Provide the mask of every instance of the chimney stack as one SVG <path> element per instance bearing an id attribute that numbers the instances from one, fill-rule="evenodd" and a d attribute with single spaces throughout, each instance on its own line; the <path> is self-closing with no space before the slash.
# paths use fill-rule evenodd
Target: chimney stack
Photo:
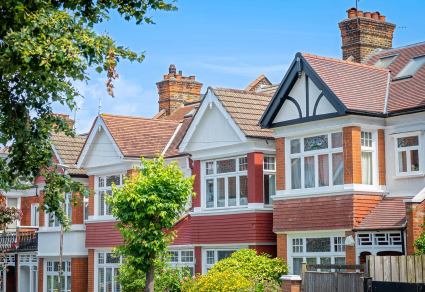
<path id="1" fill-rule="evenodd" d="M 175 64 L 171 64 L 169 67 L 168 74 L 164 75 L 163 80 L 157 83 L 158 92 L 159 96 L 159 111 L 164 110 L 166 115 L 169 115 L 175 110 L 187 103 L 195 102 L 200 100 L 201 92 L 200 92 L 203 84 L 195 80 L 195 76 L 183 76 L 181 71 L 177 71 Z"/>
<path id="2" fill-rule="evenodd" d="M 341 31 L 342 43 L 342 51 L 344 60 L 352 56 L 355 62 L 364 62 L 371 53 L 378 48 L 383 49 L 387 49 L 392 48 L 393 33 L 395 28 L 395 25 L 386 21 L 386 17 L 378 12 L 364 12 L 355 8 L 350 8 L 347 12 L 348 18 L 339 23 L 339 27 Z"/>

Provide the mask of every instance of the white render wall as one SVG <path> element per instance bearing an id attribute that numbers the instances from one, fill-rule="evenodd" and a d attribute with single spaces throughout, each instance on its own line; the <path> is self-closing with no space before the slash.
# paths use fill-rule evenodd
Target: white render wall
<path id="1" fill-rule="evenodd" d="M 85 225 L 79 225 L 73 224 L 70 232 L 64 232 L 63 248 L 63 256 L 84 256 L 88 254 L 85 245 Z M 59 227 L 40 227 L 38 234 L 38 257 L 44 257 L 59 256 L 60 238 L 60 234 Z"/>

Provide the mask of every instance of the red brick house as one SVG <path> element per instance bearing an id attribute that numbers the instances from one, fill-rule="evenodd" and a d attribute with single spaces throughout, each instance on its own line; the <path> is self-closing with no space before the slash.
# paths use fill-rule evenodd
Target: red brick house
<path id="1" fill-rule="evenodd" d="M 349 60 L 334 59 L 298 52 L 260 121 L 263 128 L 273 129 L 276 142 L 277 191 L 273 201 L 273 230 L 277 235 L 277 255 L 287 260 L 292 273 L 299 274 L 301 262 L 314 263 L 360 263 L 367 254 L 404 254 L 413 252 L 413 241 L 421 231 L 419 226 L 423 223 L 423 197 L 425 162 L 423 126 L 425 103 L 425 44 L 421 43 L 399 48 L 392 49 L 392 35 L 395 26 L 376 13 L 373 18 L 368 17 L 370 13 L 360 17 L 353 16 L 351 8 L 348 19 L 340 22 L 343 56 Z"/>

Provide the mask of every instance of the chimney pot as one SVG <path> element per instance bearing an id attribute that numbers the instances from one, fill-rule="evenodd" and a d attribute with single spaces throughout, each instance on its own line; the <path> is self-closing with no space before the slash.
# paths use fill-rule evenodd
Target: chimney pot
<path id="1" fill-rule="evenodd" d="M 363 17 L 364 16 L 363 11 L 359 10 L 357 12 L 357 16 L 359 17 Z"/>
<path id="2" fill-rule="evenodd" d="M 369 18 L 371 18 L 371 12 L 364 12 L 364 17 Z"/>
<path id="3" fill-rule="evenodd" d="M 379 20 L 380 18 L 380 13 L 378 12 L 373 12 L 371 16 L 372 16 L 372 19 Z"/>
<path id="4" fill-rule="evenodd" d="M 182 75 L 182 70 L 179 70 L 179 73 L 177 74 Z"/>
<path id="5" fill-rule="evenodd" d="M 176 74 L 176 66 L 174 64 L 170 64 L 169 69 L 169 74 Z"/>
<path id="6" fill-rule="evenodd" d="M 379 18 L 380 21 L 385 22 L 386 22 L 386 16 L 382 15 L 380 15 Z"/>
<path id="7" fill-rule="evenodd" d="M 355 18 L 357 16 L 357 12 L 356 8 L 351 8 L 347 10 L 348 16 L 348 18 Z"/>

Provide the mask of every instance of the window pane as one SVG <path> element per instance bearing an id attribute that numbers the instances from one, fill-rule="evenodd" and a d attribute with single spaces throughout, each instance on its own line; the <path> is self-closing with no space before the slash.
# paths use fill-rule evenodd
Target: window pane
<path id="1" fill-rule="evenodd" d="M 113 292 L 112 279 L 113 279 L 112 268 L 105 268 L 106 275 L 105 276 L 106 288 L 106 292 Z"/>
<path id="2" fill-rule="evenodd" d="M 412 150 L 410 151 L 411 167 L 411 171 L 419 171 L 419 155 L 418 150 Z"/>
<path id="3" fill-rule="evenodd" d="M 311 157 L 305 157 L 304 160 L 304 170 L 305 188 L 311 188 L 315 187 L 315 173 L 314 156 L 309 156 Z"/>
<path id="4" fill-rule="evenodd" d="M 207 252 L 207 261 L 206 259 L 207 264 L 214 264 L 215 262 L 215 256 L 214 251 L 210 251 L 212 250 L 208 251 Z"/>
<path id="5" fill-rule="evenodd" d="M 206 162 L 206 175 L 209 175 L 214 173 L 214 162 Z"/>
<path id="6" fill-rule="evenodd" d="M 217 191 L 218 197 L 217 206 L 220 207 L 224 207 L 225 205 L 225 178 L 218 178 L 217 181 Z"/>
<path id="7" fill-rule="evenodd" d="M 362 152 L 361 155 L 362 159 L 361 164 L 362 162 L 362 183 L 365 184 L 371 185 L 373 184 L 373 180 L 372 161 L 372 152 Z"/>
<path id="8" fill-rule="evenodd" d="M 300 189 L 301 187 L 301 159 L 299 158 L 295 158 L 291 159 L 291 188 L 294 189 Z"/>
<path id="9" fill-rule="evenodd" d="M 106 263 L 110 264 L 111 263 L 119 263 L 120 261 L 120 257 L 118 256 L 116 256 L 112 253 L 107 253 L 106 256 Z"/>
<path id="10" fill-rule="evenodd" d="M 335 237 L 334 240 L 334 251 L 337 252 L 345 252 L 345 238 L 343 237 Z"/>
<path id="11" fill-rule="evenodd" d="M 226 160 L 221 160 L 216 162 L 217 166 L 217 172 L 218 174 L 222 173 L 235 172 L 236 170 L 236 160 L 234 159 L 228 159 Z"/>
<path id="12" fill-rule="evenodd" d="M 407 152 L 405 151 L 401 151 L 399 152 L 398 153 L 399 171 L 400 172 L 407 172 Z"/>
<path id="13" fill-rule="evenodd" d="M 363 132 L 362 130 L 361 135 L 361 146 L 366 147 L 372 147 L 372 133 L 370 132 Z"/>
<path id="14" fill-rule="evenodd" d="M 407 137 L 399 138 L 397 140 L 397 144 L 399 148 L 406 147 L 414 146 L 418 146 L 419 143 L 418 136 L 409 136 L 411 137 Z"/>
<path id="15" fill-rule="evenodd" d="M 320 264 L 325 265 L 330 265 L 331 263 L 331 258 L 329 257 L 320 257 Z M 321 269 L 322 272 L 326 271 L 330 271 L 330 269 Z"/>
<path id="16" fill-rule="evenodd" d="M 307 265 L 316 265 L 317 263 L 317 258 L 315 257 L 307 257 L 306 260 Z"/>
<path id="17" fill-rule="evenodd" d="M 217 257 L 218 261 L 225 258 L 230 257 L 231 255 L 234 251 L 235 250 L 231 250 L 221 251 L 223 250 L 219 251 L 221 250 L 217 251 Z"/>
<path id="18" fill-rule="evenodd" d="M 334 262 L 335 260 L 335 264 L 340 265 L 345 265 L 345 257 L 335 257 Z"/>
<path id="19" fill-rule="evenodd" d="M 327 149 L 328 147 L 328 135 L 321 135 L 317 136 L 304 138 L 304 151 L 311 151 L 316 150 Z"/>
<path id="20" fill-rule="evenodd" d="M 107 176 L 106 179 L 106 186 L 112 186 L 112 184 L 119 185 L 120 185 L 120 175 L 113 175 L 111 176 Z"/>
<path id="21" fill-rule="evenodd" d="M 293 258 L 293 274 L 296 275 L 300 275 L 301 273 L 301 268 L 303 260 L 303 258 Z"/>
<path id="22" fill-rule="evenodd" d="M 333 180 L 333 185 L 342 185 L 344 182 L 344 162 L 343 153 L 333 153 L 332 156 L 332 160 Z"/>
<path id="23" fill-rule="evenodd" d="M 236 177 L 228 177 L 228 206 L 236 206 Z"/>
<path id="24" fill-rule="evenodd" d="M 397 74 L 396 78 L 406 77 L 409 76 L 413 76 L 425 63 L 425 56 L 417 56 L 419 57 L 412 58 L 406 66 Z"/>
<path id="25" fill-rule="evenodd" d="M 99 264 L 103 264 L 104 262 L 105 256 L 104 258 L 104 253 L 99 253 L 98 256 L 98 262 Z"/>
<path id="26" fill-rule="evenodd" d="M 206 206 L 207 208 L 211 208 L 214 207 L 214 181 L 213 179 L 210 179 L 206 180 Z"/>
<path id="27" fill-rule="evenodd" d="M 343 146 L 343 139 L 342 132 L 336 132 L 338 133 L 333 133 L 331 134 L 332 144 L 332 148 L 339 148 Z"/>
<path id="28" fill-rule="evenodd" d="M 290 150 L 291 150 L 290 152 L 291 154 L 300 153 L 301 144 L 300 143 L 300 139 L 293 139 L 293 141 L 292 139 L 290 143 L 291 145 Z"/>
<path id="29" fill-rule="evenodd" d="M 239 171 L 246 171 L 248 166 L 248 164 L 247 157 L 241 157 L 243 158 L 239 158 Z"/>
<path id="30" fill-rule="evenodd" d="M 330 252 L 331 250 L 331 243 L 330 238 L 307 238 L 306 241 L 306 251 L 309 252 Z"/>
<path id="31" fill-rule="evenodd" d="M 178 261 L 178 251 L 169 251 L 170 261 L 170 262 L 175 263 L 179 262 Z"/>
<path id="32" fill-rule="evenodd" d="M 181 262 L 187 263 L 188 262 L 193 262 L 194 260 L 193 251 L 181 251 Z"/>
<path id="33" fill-rule="evenodd" d="M 247 176 L 243 175 L 245 176 L 239 176 L 239 180 L 240 196 L 240 205 L 247 205 L 248 203 L 248 189 Z"/>
<path id="34" fill-rule="evenodd" d="M 275 175 L 273 174 L 265 174 L 264 177 L 264 203 L 266 204 L 270 204 L 270 197 L 275 195 L 276 186 L 275 185 Z"/>
<path id="35" fill-rule="evenodd" d="M 318 155 L 318 161 L 319 181 L 319 186 L 328 186 L 329 184 L 329 158 L 328 154 Z"/>
<path id="36" fill-rule="evenodd" d="M 275 157 L 269 156 L 264 156 L 264 170 L 269 170 L 274 171 L 275 169 Z"/>
<path id="37" fill-rule="evenodd" d="M 103 177 L 98 177 L 98 187 L 104 187 L 105 186 L 105 182 Z"/>

